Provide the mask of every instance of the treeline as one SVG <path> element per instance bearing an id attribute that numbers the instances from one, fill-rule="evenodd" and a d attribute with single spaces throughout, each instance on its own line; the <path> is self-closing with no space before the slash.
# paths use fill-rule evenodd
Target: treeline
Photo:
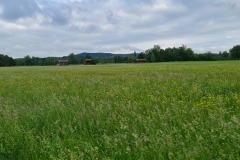
<path id="1" fill-rule="evenodd" d="M 177 48 L 176 47 L 163 49 L 158 45 L 155 45 L 154 47 L 143 52 L 138 55 L 138 59 L 145 59 L 149 62 L 160 62 L 179 61 L 210 61 L 221 60 L 236 59 L 240 58 L 239 56 L 238 58 L 226 51 L 222 52 L 217 53 L 219 54 L 209 52 L 201 54 L 195 54 L 191 48 L 189 48 L 185 45 L 183 45 Z M 232 51 L 232 50 L 233 49 L 229 50 Z"/>
<path id="2" fill-rule="evenodd" d="M 18 66 L 43 66 L 56 65 L 58 62 L 59 58 L 55 57 L 40 58 L 38 57 L 32 57 L 28 55 L 23 58 L 21 58 L 15 59 L 17 67 Z"/>
<path id="3" fill-rule="evenodd" d="M 69 60 L 69 64 L 84 64 L 85 59 L 91 59 L 93 58 L 89 55 L 84 56 L 86 57 L 80 57 L 76 55 L 73 53 L 72 53 L 65 57 L 51 57 L 43 58 L 35 57 L 31 57 L 28 55 L 23 58 L 15 59 L 17 67 L 18 66 L 44 66 L 53 65 L 57 65 L 59 60 L 66 59 L 64 60 Z M 132 55 L 134 56 L 123 57 L 119 56 L 107 57 L 103 57 L 95 58 L 93 59 L 97 62 L 95 63 L 133 63 L 137 57 L 137 55 L 136 53 Z"/>
<path id="4" fill-rule="evenodd" d="M 208 61 L 225 60 L 240 59 L 240 45 L 237 45 L 230 49 L 228 53 L 227 51 L 217 53 L 213 53 L 209 52 L 201 54 L 195 54 L 193 50 L 185 45 L 183 45 L 177 48 L 176 47 L 163 49 L 159 45 L 155 45 L 153 48 L 149 49 L 144 52 L 138 54 L 135 52 L 129 56 L 121 56 L 105 57 L 93 58 L 97 63 L 133 63 L 137 59 L 146 59 L 147 62 L 159 62 L 182 61 Z M 86 58 L 87 60 L 92 58 L 89 54 L 84 57 L 80 57 L 72 53 L 65 57 L 48 57 L 46 58 L 32 57 L 28 55 L 23 58 L 15 59 L 6 55 L 0 54 L 0 67 L 7 66 L 40 66 L 57 65 L 59 59 L 65 59 L 69 60 L 69 64 L 83 64 Z"/>
<path id="5" fill-rule="evenodd" d="M 103 57 L 97 57 L 93 58 L 88 54 L 84 57 L 80 57 L 76 55 L 73 53 L 72 53 L 68 55 L 67 59 L 68 59 L 70 64 L 83 64 L 86 58 L 87 59 L 93 59 L 97 62 L 95 63 L 132 63 L 136 60 L 137 56 L 137 53 L 131 54 L 133 55 L 125 56 L 119 56 Z"/>
<path id="6" fill-rule="evenodd" d="M 6 55 L 0 54 L 0 67 L 13 66 L 17 65 L 16 64 L 16 62 L 13 58 Z"/>

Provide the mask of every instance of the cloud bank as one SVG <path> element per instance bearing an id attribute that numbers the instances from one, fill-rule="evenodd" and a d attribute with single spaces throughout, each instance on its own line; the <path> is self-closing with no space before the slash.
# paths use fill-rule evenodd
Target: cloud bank
<path id="1" fill-rule="evenodd" d="M 204 0 L 194 0 L 190 1 L 186 0 L 20 0 L 14 0 L 8 1 L 4 0 L 0 0 L 0 34 L 1 38 L 0 47 L 0 53 L 7 54 L 13 57 L 23 57 L 27 55 L 42 57 L 51 56 L 62 56 L 70 53 L 93 52 L 131 53 L 135 50 L 138 52 L 143 51 L 157 44 L 163 48 L 177 46 L 184 44 L 191 48 L 197 53 L 209 51 L 216 52 L 228 50 L 235 45 L 240 44 L 239 34 L 240 36 L 240 4 L 239 0 L 214 0 L 210 1 Z"/>

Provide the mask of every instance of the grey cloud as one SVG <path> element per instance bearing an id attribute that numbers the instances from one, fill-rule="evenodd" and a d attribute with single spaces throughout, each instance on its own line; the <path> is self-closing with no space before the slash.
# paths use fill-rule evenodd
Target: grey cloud
<path id="1" fill-rule="evenodd" d="M 50 18 L 51 21 L 48 23 L 59 25 L 64 25 L 68 23 L 68 18 L 63 13 L 59 12 L 57 11 L 59 10 L 45 10 L 44 13 L 45 16 L 49 18 Z"/>
<path id="2" fill-rule="evenodd" d="M 106 14 L 106 18 L 109 23 L 117 25 L 116 24 L 118 23 L 119 17 L 120 16 L 116 15 L 113 11 L 107 11 Z"/>
<path id="3" fill-rule="evenodd" d="M 2 7 L 2 14 L 0 15 L 3 19 L 7 20 L 12 21 L 16 20 L 20 18 L 30 17 L 34 15 L 35 13 L 39 11 L 39 8 L 37 4 L 34 0 L 20 0 L 22 1 L 16 0 L 0 0 L 0 4 Z"/>
<path id="4" fill-rule="evenodd" d="M 67 6 L 64 6 L 60 4 L 54 4 L 53 2 L 44 0 L 40 0 L 42 1 L 38 1 L 38 2 L 41 7 L 41 13 L 44 17 L 48 19 L 49 20 L 45 22 L 48 24 L 55 25 L 64 25 L 68 23 L 68 18 L 70 17 L 71 7 Z"/>

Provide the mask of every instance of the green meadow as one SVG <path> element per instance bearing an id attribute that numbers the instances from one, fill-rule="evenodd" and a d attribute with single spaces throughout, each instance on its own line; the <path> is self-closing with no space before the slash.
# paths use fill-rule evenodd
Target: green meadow
<path id="1" fill-rule="evenodd" d="M 118 159 L 140 159 L 179 160 L 192 159 L 200 160 L 207 159 L 240 159 L 240 61 L 222 61 L 220 62 L 183 62 L 136 64 L 112 64 L 89 66 L 80 65 L 39 67 L 12 67 L 0 68 L 0 159 L 32 159 L 93 159 L 97 160 Z"/>

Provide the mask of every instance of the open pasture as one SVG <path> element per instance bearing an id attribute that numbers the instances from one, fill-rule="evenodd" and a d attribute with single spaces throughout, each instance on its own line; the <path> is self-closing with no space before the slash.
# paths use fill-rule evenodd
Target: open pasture
<path id="1" fill-rule="evenodd" d="M 183 62 L 140 64 L 119 64 L 88 66 L 80 65 L 73 66 L 25 67 L 0 68 L 0 159 L 163 159 L 240 159 L 240 61 L 224 61 L 222 62 Z"/>

